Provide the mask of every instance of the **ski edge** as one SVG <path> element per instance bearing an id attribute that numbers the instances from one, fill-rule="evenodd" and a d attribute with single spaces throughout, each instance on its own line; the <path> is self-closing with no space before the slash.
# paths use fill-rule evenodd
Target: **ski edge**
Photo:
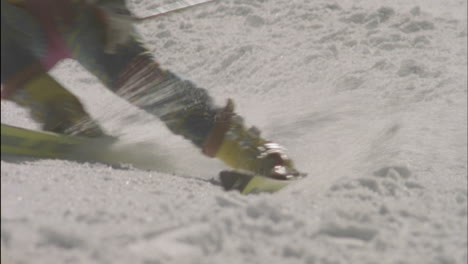
<path id="1" fill-rule="evenodd" d="M 247 173 L 234 170 L 225 170 L 220 172 L 219 177 L 220 175 L 221 184 L 226 191 L 234 190 L 238 190 L 242 194 L 267 193 L 271 193 L 276 192 L 282 189 L 290 184 L 299 180 L 305 177 L 305 175 L 295 177 L 291 179 L 285 180 L 270 178 L 264 176 Z"/>

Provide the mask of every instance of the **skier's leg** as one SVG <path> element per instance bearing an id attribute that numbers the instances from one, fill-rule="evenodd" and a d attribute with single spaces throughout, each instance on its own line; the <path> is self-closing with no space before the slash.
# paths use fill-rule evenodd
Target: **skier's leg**
<path id="1" fill-rule="evenodd" d="M 137 38 L 136 32 L 132 35 L 127 43 L 116 48 L 114 54 L 106 54 L 105 26 L 93 10 L 90 8 L 79 17 L 73 30 L 69 31 L 65 38 L 73 57 L 90 72 L 100 79 L 108 88 L 138 107 L 156 116 L 166 123 L 169 129 L 176 134 L 181 135 L 192 141 L 196 146 L 201 146 L 214 125 L 215 117 L 218 109 L 213 104 L 205 89 L 198 88 L 192 83 L 182 79 L 171 72 L 161 69 L 150 53 Z"/>
<path id="2" fill-rule="evenodd" d="M 99 126 L 90 118 L 77 98 L 65 89 L 47 73 L 43 66 L 34 54 L 36 50 L 41 50 L 43 34 L 30 16 L 21 9 L 9 4 L 2 0 L 1 23 L 1 67 L 2 99 L 9 100 L 29 109 L 31 113 L 32 118 L 41 124 L 44 130 L 60 133 L 75 134 L 86 136 L 99 136 L 103 134 Z"/>
<path id="3" fill-rule="evenodd" d="M 230 100 L 225 108 L 216 107 L 205 89 L 200 88 L 191 83 L 168 71 L 161 69 L 148 50 L 144 48 L 135 33 L 126 44 L 116 48 L 115 54 L 105 54 L 105 44 L 103 36 L 105 29 L 101 22 L 90 13 L 80 21 L 78 28 L 82 28 L 72 34 L 79 42 L 70 42 L 70 50 L 75 51 L 73 55 L 82 65 L 99 78 L 109 88 L 119 95 L 135 105 L 160 118 L 174 134 L 183 136 L 200 148 L 206 155 L 219 158 L 229 165 L 234 168 L 243 169 L 267 175 L 280 177 L 285 174 L 297 173 L 291 161 L 285 154 L 283 148 L 260 137 L 258 130 L 245 127 L 241 118 L 233 112 L 233 104 Z"/>
<path id="4" fill-rule="evenodd" d="M 58 133 L 91 137 L 103 136 L 104 134 L 101 128 L 89 116 L 85 111 L 82 105 L 76 97 L 65 89 L 55 80 L 45 72 L 34 77 L 19 87 L 11 91 L 4 99 L 14 102 L 30 110 L 31 116 L 34 120 L 41 124 L 43 130 Z"/>

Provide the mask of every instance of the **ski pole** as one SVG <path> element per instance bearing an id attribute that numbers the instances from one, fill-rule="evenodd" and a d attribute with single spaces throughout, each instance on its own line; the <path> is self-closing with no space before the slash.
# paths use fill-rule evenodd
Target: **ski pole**
<path id="1" fill-rule="evenodd" d="M 205 4 L 210 2 L 217 1 L 215 0 L 181 0 L 158 8 L 155 14 L 143 17 L 132 17 L 133 21 L 139 23 L 156 18 L 160 16 L 166 15 L 175 12 L 184 10 L 190 7 L 193 7 Z"/>

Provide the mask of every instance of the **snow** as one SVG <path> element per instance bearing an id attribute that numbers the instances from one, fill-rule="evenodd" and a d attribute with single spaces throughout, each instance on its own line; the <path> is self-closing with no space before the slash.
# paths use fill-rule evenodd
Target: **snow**
<path id="1" fill-rule="evenodd" d="M 249 124 L 258 126 L 266 136 L 285 145 L 299 168 L 308 173 L 309 177 L 277 193 L 244 196 L 234 192 L 225 192 L 210 182 L 224 166 L 217 161 L 202 157 L 198 150 L 182 139 L 171 135 L 160 122 L 116 98 L 75 62 L 65 61 L 52 73 L 83 100 L 89 110 L 111 133 L 121 136 L 128 144 L 121 147 L 134 155 L 135 167 L 114 168 L 104 165 L 54 160 L 1 162 L 1 229 L 2 263 L 324 263 L 408 263 L 459 264 L 467 262 L 467 3 L 461 0 L 401 1 L 219 0 L 213 3 L 163 17 L 138 26 L 148 46 L 163 66 L 208 89 L 220 105 L 230 96 Z M 1 101 L 2 123 L 37 128 L 25 111 L 8 102 Z M 166 1 L 132 0 L 131 8 L 141 16 L 148 15 Z"/>

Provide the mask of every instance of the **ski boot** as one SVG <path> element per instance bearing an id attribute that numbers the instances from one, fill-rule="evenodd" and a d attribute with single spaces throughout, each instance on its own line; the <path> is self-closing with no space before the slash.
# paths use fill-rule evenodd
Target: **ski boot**
<path id="1" fill-rule="evenodd" d="M 296 170 L 292 161 L 285 153 L 285 148 L 276 143 L 263 139 L 260 135 L 260 131 L 254 127 L 248 129 L 244 126 L 242 118 L 234 113 L 234 106 L 233 101 L 229 99 L 226 107 L 217 115 L 217 119 L 214 127 L 202 148 L 203 153 L 208 156 L 218 158 L 237 171 L 244 171 L 254 175 L 258 175 L 279 180 L 288 180 L 303 175 Z"/>
<path id="2" fill-rule="evenodd" d="M 78 99 L 71 93 L 64 88 L 56 81 L 46 73 L 42 73 L 14 90 L 6 99 L 14 102 L 30 110 L 32 118 L 42 125 L 43 130 L 56 133 L 76 136 L 89 137 L 102 137 L 106 136 L 101 128 L 86 112 Z"/>

